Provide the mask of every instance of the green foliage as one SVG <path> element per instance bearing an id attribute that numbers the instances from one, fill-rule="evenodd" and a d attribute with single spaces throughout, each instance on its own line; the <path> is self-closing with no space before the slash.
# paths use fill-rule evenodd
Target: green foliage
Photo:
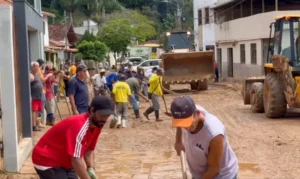
<path id="1" fill-rule="evenodd" d="M 102 42 L 103 41 L 110 49 L 110 50 L 114 52 L 115 53 L 119 53 L 124 52 L 127 50 L 127 46 L 130 44 L 131 40 L 132 31 L 129 20 L 124 19 L 119 19 L 115 20 L 112 20 L 108 22 L 104 28 L 100 31 L 99 32 L 99 36 Z"/>
<path id="2" fill-rule="evenodd" d="M 86 30 L 83 36 L 77 41 L 77 45 L 81 44 L 83 41 L 94 42 L 97 40 L 96 36 L 94 36 L 91 32 L 90 34 L 88 30 Z"/>
<path id="3" fill-rule="evenodd" d="M 105 56 L 108 51 L 108 50 L 107 46 L 103 43 L 99 41 L 89 42 L 91 41 L 84 41 L 77 46 L 78 51 L 76 55 L 76 58 L 80 59 L 89 60 L 101 61 L 103 60 Z"/>
<path id="4" fill-rule="evenodd" d="M 107 17 L 108 22 L 115 20 L 121 20 L 128 21 L 132 32 L 131 37 L 133 37 L 137 40 L 141 42 L 143 42 L 148 39 L 156 36 L 155 23 L 155 22 L 150 20 L 145 16 L 141 14 L 136 11 L 130 10 L 126 10 L 128 11 L 124 11 L 111 14 Z"/>

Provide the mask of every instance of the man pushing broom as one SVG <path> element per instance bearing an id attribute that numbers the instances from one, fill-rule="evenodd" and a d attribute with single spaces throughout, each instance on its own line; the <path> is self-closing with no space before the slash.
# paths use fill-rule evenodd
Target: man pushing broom
<path id="1" fill-rule="evenodd" d="M 173 127 L 177 127 L 175 148 L 176 149 L 178 156 L 183 149 L 186 153 L 186 157 L 190 172 L 191 172 L 193 179 L 237 179 L 238 165 L 238 160 L 228 141 L 225 128 L 221 121 L 215 116 L 206 111 L 204 108 L 195 104 L 192 98 L 188 96 L 181 96 L 173 100 L 171 107 L 171 111 L 173 118 Z"/>

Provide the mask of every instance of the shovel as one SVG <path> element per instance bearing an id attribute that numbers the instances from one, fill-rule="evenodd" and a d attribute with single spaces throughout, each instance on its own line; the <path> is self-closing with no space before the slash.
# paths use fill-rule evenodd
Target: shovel
<path id="1" fill-rule="evenodd" d="M 167 104 L 166 106 L 166 101 L 164 95 L 162 95 L 162 98 L 164 102 L 165 108 L 165 112 L 166 110 L 165 114 L 170 117 L 172 117 L 172 114 L 169 112 L 168 111 Z"/>
<path id="2" fill-rule="evenodd" d="M 183 150 L 181 150 L 180 155 L 181 164 L 182 176 L 183 179 L 187 179 L 187 174 L 186 163 L 185 154 Z"/>

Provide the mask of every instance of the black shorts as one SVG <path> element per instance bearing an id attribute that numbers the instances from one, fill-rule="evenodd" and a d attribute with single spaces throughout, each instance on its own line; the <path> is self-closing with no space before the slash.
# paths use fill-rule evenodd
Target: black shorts
<path id="1" fill-rule="evenodd" d="M 41 179 L 78 179 L 78 177 L 74 170 L 75 169 L 68 170 L 58 167 L 54 167 L 56 168 L 52 168 L 45 170 L 39 170 L 35 168 L 36 171 L 40 178 Z"/>

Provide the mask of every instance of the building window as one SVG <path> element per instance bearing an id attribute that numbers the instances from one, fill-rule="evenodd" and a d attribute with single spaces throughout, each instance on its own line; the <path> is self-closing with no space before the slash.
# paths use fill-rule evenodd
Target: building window
<path id="1" fill-rule="evenodd" d="M 210 17 L 209 16 L 209 8 L 205 8 L 205 24 L 209 24 L 210 22 L 209 21 Z"/>
<path id="2" fill-rule="evenodd" d="M 252 43 L 251 46 L 251 64 L 257 64 L 257 52 L 256 43 Z"/>
<path id="3" fill-rule="evenodd" d="M 241 64 L 245 64 L 245 60 L 246 62 L 245 57 L 245 44 L 240 44 L 240 60 Z"/>
<path id="4" fill-rule="evenodd" d="M 198 25 L 202 25 L 202 11 L 200 10 L 198 10 Z"/>

